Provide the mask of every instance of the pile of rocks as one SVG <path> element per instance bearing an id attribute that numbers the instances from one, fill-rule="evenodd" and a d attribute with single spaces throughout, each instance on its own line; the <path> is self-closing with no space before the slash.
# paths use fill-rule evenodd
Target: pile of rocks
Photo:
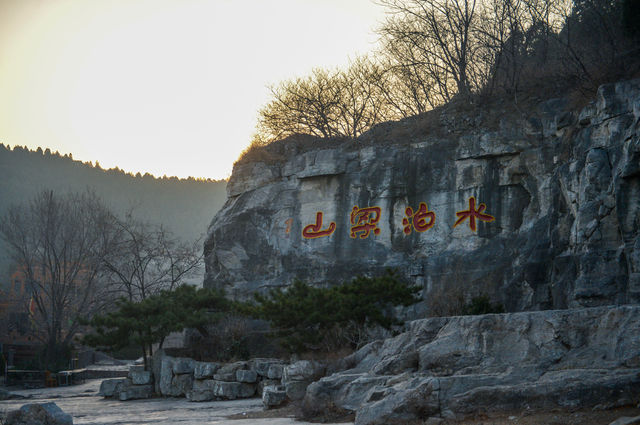
<path id="1" fill-rule="evenodd" d="M 153 377 L 152 372 L 144 370 L 144 366 L 132 366 L 129 371 L 128 377 L 103 380 L 101 384 L 99 394 L 107 398 L 115 398 L 123 401 L 135 399 L 142 399 L 149 398 L 154 394 Z"/>
<path id="2" fill-rule="evenodd" d="M 323 376 L 327 368 L 319 362 L 303 360 L 287 364 L 282 360 L 278 359 L 261 358 L 224 364 L 213 362 L 198 362 L 189 358 L 177 358 L 165 355 L 160 349 L 152 359 L 152 371 L 145 371 L 141 365 L 132 367 L 127 378 L 103 380 L 100 390 L 100 396 L 122 400 L 148 398 L 155 394 L 166 397 L 186 397 L 189 401 L 198 402 L 218 400 L 230 400 L 242 398 L 261 397 L 266 408 L 276 407 L 290 400 L 302 400 L 310 383 Z"/>

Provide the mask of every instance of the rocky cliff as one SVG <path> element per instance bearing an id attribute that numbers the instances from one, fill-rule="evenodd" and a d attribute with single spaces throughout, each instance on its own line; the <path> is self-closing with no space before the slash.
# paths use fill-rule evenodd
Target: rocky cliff
<path id="1" fill-rule="evenodd" d="M 265 159 L 237 163 L 227 187 L 228 200 L 211 224 L 205 246 L 206 286 L 226 288 L 228 294 L 241 298 L 268 287 L 288 285 L 295 277 L 321 285 L 341 282 L 359 273 L 375 274 L 388 267 L 397 268 L 404 276 L 422 287 L 425 301 L 457 288 L 468 298 L 485 293 L 505 305 L 507 311 L 516 311 L 620 304 L 640 301 L 640 79 L 600 87 L 596 100 L 577 110 L 565 99 L 547 100 L 520 112 L 512 103 L 489 108 L 470 105 L 442 108 L 423 116 L 378 126 L 354 142 L 335 144 L 282 142 L 265 151 Z M 430 304 L 425 302 L 415 313 L 423 314 Z"/>
<path id="2" fill-rule="evenodd" d="M 637 404 L 640 381 L 640 306 L 635 306 L 603 307 L 490 315 L 446 317 L 419 320 L 408 323 L 406 332 L 393 338 L 373 342 L 343 360 L 339 371 L 309 385 L 303 404 L 304 411 L 312 417 L 335 407 L 356 413 L 355 425 L 407 423 L 413 420 L 435 418 L 430 424 L 447 417 L 459 419 L 481 412 L 531 412 L 556 408 L 564 409 L 589 408 L 596 410 Z"/>

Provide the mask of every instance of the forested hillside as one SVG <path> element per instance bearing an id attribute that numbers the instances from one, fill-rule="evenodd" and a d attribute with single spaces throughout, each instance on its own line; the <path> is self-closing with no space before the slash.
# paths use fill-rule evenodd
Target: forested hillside
<path id="1" fill-rule="evenodd" d="M 176 236 L 186 241 L 193 241 L 205 232 L 212 215 L 223 205 L 226 197 L 226 181 L 169 177 L 157 178 L 149 174 L 142 175 L 126 173 L 119 169 L 104 170 L 97 164 L 85 163 L 75 160 L 69 155 L 63 156 L 57 153 L 51 153 L 49 149 L 33 151 L 18 146 L 10 148 L 0 143 L 0 216 L 4 214 L 10 205 L 29 201 L 39 192 L 45 189 L 51 189 L 61 192 L 93 190 L 115 213 L 123 213 L 131 209 L 138 218 L 163 225 Z M 9 263 L 4 242 L 0 240 L 0 283 L 6 283 Z"/>

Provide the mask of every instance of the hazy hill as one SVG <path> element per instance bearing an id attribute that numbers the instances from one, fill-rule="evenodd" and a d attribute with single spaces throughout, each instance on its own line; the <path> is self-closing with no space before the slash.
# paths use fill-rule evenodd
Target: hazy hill
<path id="1" fill-rule="evenodd" d="M 51 153 L 49 149 L 33 151 L 20 147 L 9 148 L 0 143 L 0 215 L 4 214 L 10 205 L 27 201 L 44 189 L 51 189 L 64 192 L 73 191 L 93 190 L 117 213 L 133 208 L 138 216 L 150 221 L 163 224 L 177 236 L 185 240 L 194 240 L 205 233 L 210 220 L 226 201 L 226 181 L 220 181 L 200 179 L 157 178 L 149 174 L 135 176 L 118 169 L 103 170 L 98 164 L 85 163 L 75 160 L 70 156 Z M 5 284 L 8 263 L 6 250 L 0 238 L 0 282 Z"/>

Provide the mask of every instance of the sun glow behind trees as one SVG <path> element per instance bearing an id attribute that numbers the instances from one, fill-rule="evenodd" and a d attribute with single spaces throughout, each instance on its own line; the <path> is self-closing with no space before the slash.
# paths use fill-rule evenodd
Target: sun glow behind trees
<path id="1" fill-rule="evenodd" d="M 382 19 L 383 10 L 368 0 L 339 1 L 251 0 L 243 2 L 203 0 L 48 0 L 5 0 L 0 3 L 0 142 L 11 145 L 41 146 L 73 154 L 76 159 L 98 161 L 103 167 L 170 175 L 224 178 L 230 174 L 232 163 L 249 143 L 255 127 L 257 111 L 269 98 L 268 85 L 287 78 L 305 75 L 315 66 L 343 66 L 353 55 L 370 51 L 376 38 L 371 29 Z"/>

